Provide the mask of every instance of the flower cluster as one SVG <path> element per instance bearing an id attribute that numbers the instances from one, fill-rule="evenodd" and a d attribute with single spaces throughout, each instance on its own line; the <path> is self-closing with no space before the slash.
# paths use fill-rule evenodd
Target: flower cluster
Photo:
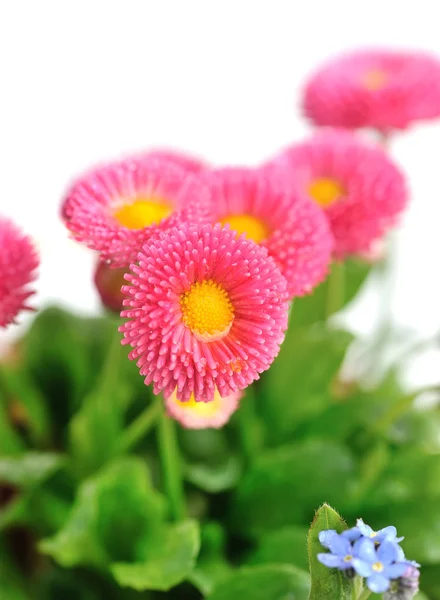
<path id="1" fill-rule="evenodd" d="M 164 392 L 168 412 L 188 427 L 220 426 L 237 407 L 241 391 L 269 367 L 278 352 L 287 324 L 287 301 L 308 294 L 327 277 L 329 262 L 355 255 L 372 262 L 381 254 L 386 232 L 395 225 L 407 202 L 406 182 L 402 173 L 381 148 L 364 142 L 346 130 L 322 130 L 308 140 L 290 147 L 263 165 L 252 168 L 233 167 L 211 168 L 206 162 L 179 152 L 158 149 L 97 167 L 73 182 L 62 204 L 61 215 L 73 238 L 95 251 L 100 259 L 95 274 L 95 283 L 103 304 L 128 320 L 120 329 L 147 384 L 153 384 L 154 393 Z M 318 125 L 349 128 L 371 126 L 384 132 L 405 127 L 412 121 L 440 115 L 439 62 L 418 53 L 362 52 L 338 59 L 321 70 L 308 83 L 304 101 L 306 114 Z M 213 403 L 210 410 L 196 405 L 201 401 Z"/>
<path id="2" fill-rule="evenodd" d="M 331 552 L 318 554 L 318 559 L 321 563 L 330 568 L 336 568 L 352 576 L 356 574 L 366 579 L 366 585 L 374 593 L 392 592 L 396 589 L 408 589 L 417 591 L 418 572 L 417 570 L 418 564 L 407 560 L 399 544 L 404 538 L 398 538 L 396 528 L 392 525 L 376 532 L 361 519 L 357 519 L 356 526 L 339 534 L 334 530 L 324 530 L 319 535 L 319 542 Z M 406 599 L 413 596 L 399 596 Z M 407 582 L 411 581 L 411 585 Z"/>

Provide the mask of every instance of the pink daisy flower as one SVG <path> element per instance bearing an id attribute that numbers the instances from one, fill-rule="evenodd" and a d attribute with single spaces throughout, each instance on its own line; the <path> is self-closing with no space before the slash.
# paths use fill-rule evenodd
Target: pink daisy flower
<path id="1" fill-rule="evenodd" d="M 386 132 L 393 129 L 404 129 L 415 121 L 440 117 L 440 60 L 422 53 L 384 50 L 365 50 L 337 57 L 326 64 L 312 76 L 305 88 L 303 103 L 305 113 L 316 125 L 351 128 L 370 127 Z"/>
<path id="2" fill-rule="evenodd" d="M 202 171 L 207 167 L 206 163 L 199 158 L 179 151 L 167 149 L 158 149 L 150 151 L 148 156 L 153 156 L 161 159 L 165 159 L 175 163 L 183 167 L 188 171 L 194 173 Z"/>
<path id="3" fill-rule="evenodd" d="M 334 255 L 338 258 L 342 258 L 347 255 L 369 252 L 372 244 L 382 237 L 389 228 L 395 225 L 397 218 L 406 206 L 407 194 L 404 176 L 381 148 L 364 142 L 347 132 L 335 130 L 321 131 L 308 141 L 289 148 L 270 164 L 267 171 L 277 178 L 284 178 L 285 185 L 295 193 L 311 198 L 322 208 L 328 218 L 335 241 Z"/>
<path id="4" fill-rule="evenodd" d="M 243 168 L 225 168 L 204 173 L 203 178 L 210 190 L 210 221 L 230 224 L 230 228 L 266 248 L 275 261 L 287 281 L 289 297 L 300 296 L 310 292 L 327 274 L 333 243 L 327 220 L 318 206 L 307 199 L 299 198 L 268 177 L 264 170 L 255 170 Z"/>
<path id="5" fill-rule="evenodd" d="M 197 402 L 192 394 L 187 402 L 178 401 L 175 391 L 170 397 L 165 400 L 165 404 L 167 413 L 184 427 L 190 429 L 219 428 L 226 424 L 229 420 L 231 416 L 238 408 L 242 393 L 238 392 L 233 393 L 225 397 L 221 397 L 218 391 L 214 391 L 214 399 L 210 402 Z"/>
<path id="6" fill-rule="evenodd" d="M 123 307 L 123 300 L 125 297 L 122 291 L 122 286 L 125 285 L 125 281 L 124 276 L 128 269 L 127 267 L 117 268 L 112 268 L 106 263 L 98 259 L 94 275 L 94 282 L 102 303 L 109 310 L 119 314 Z"/>
<path id="7" fill-rule="evenodd" d="M 152 154 L 128 159 L 121 162 L 109 164 L 96 169 L 77 181 L 67 194 L 62 210 L 67 226 L 76 240 L 99 252 L 101 259 L 110 261 L 113 268 L 126 266 L 133 262 L 142 245 L 156 232 L 178 224 L 181 219 L 195 220 L 205 200 L 206 190 L 199 180 L 183 166 L 162 156 Z"/>
<path id="8" fill-rule="evenodd" d="M 23 234 L 12 222 L 0 216 L 0 327 L 5 327 L 9 324 L 15 322 L 15 318 L 21 310 L 32 310 L 27 304 L 27 299 L 35 292 L 27 287 L 35 278 L 34 272 L 39 263 L 37 252 L 29 238 Z"/>
<path id="9" fill-rule="evenodd" d="M 125 338 L 122 342 L 133 346 L 129 358 L 136 360 L 147 385 L 152 383 L 155 395 L 163 391 L 166 399 L 175 392 L 179 400 L 188 401 L 193 393 L 195 401 L 212 401 L 216 389 L 223 398 L 243 389 L 259 377 L 270 365 L 279 351 L 287 324 L 286 282 L 265 249 L 241 236 L 237 238 L 236 232 L 220 225 L 182 223 L 179 227 L 161 233 L 144 245 L 126 278 L 132 284 L 122 289 L 128 297 L 123 303 L 127 308 L 120 315 L 129 319 L 120 329 Z"/>

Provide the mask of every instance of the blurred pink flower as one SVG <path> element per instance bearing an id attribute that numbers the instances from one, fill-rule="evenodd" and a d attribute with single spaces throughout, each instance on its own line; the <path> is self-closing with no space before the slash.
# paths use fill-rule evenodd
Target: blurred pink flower
<path id="1" fill-rule="evenodd" d="M 35 278 L 35 271 L 39 263 L 38 255 L 30 239 L 20 231 L 18 227 L 9 220 L 0 217 L 0 327 L 5 327 L 9 324 L 15 322 L 15 318 L 21 310 L 33 310 L 27 304 L 27 299 L 35 292 L 28 287 Z"/>
<path id="2" fill-rule="evenodd" d="M 220 428 L 228 422 L 232 414 L 237 410 L 242 393 L 236 392 L 222 398 L 219 393 L 215 390 L 213 400 L 209 402 L 197 402 L 192 395 L 188 401 L 184 402 L 177 399 L 175 393 L 165 400 L 165 404 L 168 414 L 186 428 L 191 429 Z"/>
<path id="3" fill-rule="evenodd" d="M 285 187 L 295 194 L 306 196 L 316 202 L 327 215 L 335 241 L 334 253 L 336 258 L 342 258 L 348 255 L 369 252 L 374 244 L 394 225 L 407 203 L 407 192 L 404 176 L 382 149 L 375 145 L 364 142 L 351 133 L 341 130 L 322 130 L 306 141 L 287 149 L 268 165 L 268 172 L 276 179 L 283 179 Z"/>
<path id="4" fill-rule="evenodd" d="M 404 129 L 415 121 L 435 118 L 440 116 L 440 61 L 436 58 L 423 53 L 385 50 L 365 50 L 343 55 L 330 61 L 312 75 L 305 88 L 303 100 L 303 108 L 306 115 L 317 125 L 351 128 L 370 127 L 386 132 L 395 129 Z"/>
<path id="5" fill-rule="evenodd" d="M 118 313 L 122 310 L 124 295 L 121 288 L 125 283 L 124 275 L 128 271 L 128 267 L 116 268 L 112 268 L 104 261 L 98 260 L 94 274 L 94 282 L 102 303 L 106 308 L 114 312 Z"/>
<path id="6" fill-rule="evenodd" d="M 67 226 L 76 240 L 99 252 L 101 259 L 110 261 L 112 268 L 128 266 L 133 261 L 142 246 L 154 233 L 179 223 L 181 219 L 196 220 L 205 199 L 206 190 L 196 177 L 187 168 L 176 162 L 154 154 L 129 158 L 121 162 L 108 164 L 89 172 L 72 186 L 63 204 L 62 212 Z"/>
<path id="7" fill-rule="evenodd" d="M 206 172 L 202 176 L 210 190 L 210 222 L 228 223 L 232 229 L 265 247 L 273 258 L 287 281 L 289 297 L 300 296 L 310 292 L 326 276 L 333 246 L 333 241 L 326 218 L 316 204 L 307 199 L 299 197 L 280 186 L 272 178 L 268 177 L 263 169 L 259 170 L 242 168 L 226 168 Z"/>
<path id="8" fill-rule="evenodd" d="M 168 160 L 177 164 L 192 172 L 199 172 L 204 170 L 207 166 L 206 162 L 197 157 L 185 153 L 170 149 L 158 149 L 148 152 L 149 156 L 153 156 L 159 158 Z"/>
<path id="9" fill-rule="evenodd" d="M 243 389 L 259 377 L 270 365 L 279 351 L 287 324 L 286 282 L 265 249 L 241 236 L 237 238 L 236 232 L 220 225 L 182 223 L 179 227 L 160 233 L 144 245 L 126 278 L 132 284 L 122 289 L 128 298 L 123 303 L 127 308 L 120 315 L 129 319 L 120 329 L 125 338 L 122 342 L 133 346 L 129 358 L 136 361 L 147 385 L 153 383 L 155 395 L 161 392 L 168 398 L 174 391 L 179 400 L 188 401 L 193 393 L 196 401 L 212 401 L 216 390 L 224 397 Z"/>

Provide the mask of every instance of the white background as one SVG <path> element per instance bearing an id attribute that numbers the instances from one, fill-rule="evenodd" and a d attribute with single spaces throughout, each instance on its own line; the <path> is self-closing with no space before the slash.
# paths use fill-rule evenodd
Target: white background
<path id="1" fill-rule="evenodd" d="M 259 0 L 52 0 L 2 0 L 0 14 L 1 107 L 0 116 L 0 212 L 13 218 L 36 239 L 42 257 L 36 302 L 40 307 L 56 300 L 79 312 L 98 312 L 99 304 L 91 283 L 92 253 L 69 241 L 58 218 L 59 202 L 70 180 L 91 164 L 149 147 L 171 146 L 193 152 L 215 163 L 255 164 L 310 131 L 297 109 L 302 85 L 309 72 L 332 54 L 355 47 L 375 45 L 424 49 L 440 56 L 438 0 L 410 2 L 399 0 L 321 0 L 293 1 Z M 390 290 L 392 321 L 423 338 L 440 329 L 440 296 L 439 267 L 440 245 L 440 123 L 419 126 L 393 140 L 391 152 L 411 178 L 412 202 L 397 237 L 397 257 Z M 349 325 L 364 335 L 371 334 L 381 296 L 372 285 L 350 314 Z M 435 380 L 440 370 L 438 356 L 430 355 L 419 368 L 417 378 Z M 13 327 L 2 338 L 18 335 L 21 328 Z M 25 326 L 30 317 L 20 317 Z"/>

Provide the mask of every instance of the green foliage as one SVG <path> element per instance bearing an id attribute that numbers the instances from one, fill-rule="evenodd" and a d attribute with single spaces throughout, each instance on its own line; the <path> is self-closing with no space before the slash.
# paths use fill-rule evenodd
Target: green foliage
<path id="1" fill-rule="evenodd" d="M 289 326 L 296 328 L 297 327 L 309 326 L 317 322 L 324 322 L 329 315 L 328 306 L 328 302 L 329 278 L 328 278 L 316 288 L 310 296 L 295 299 Z M 371 266 L 366 262 L 354 259 L 346 260 L 342 268 L 343 292 L 340 304 L 340 308 L 342 308 L 353 300 L 359 290 L 364 283 L 371 270 Z"/>
<path id="2" fill-rule="evenodd" d="M 194 521 L 185 521 L 178 524 L 163 526 L 145 539 L 142 550 L 138 549 L 138 557 L 136 562 L 130 563 L 118 562 L 111 565 L 110 569 L 116 580 L 124 587 L 131 587 L 140 591 L 149 589 L 166 591 L 182 581 L 188 576 L 194 567 L 200 544 L 198 523 Z"/>
<path id="3" fill-rule="evenodd" d="M 346 581 L 317 562 L 316 554 L 323 550 L 316 537 L 321 529 L 343 529 L 347 526 L 325 502 L 337 507 L 351 526 L 360 515 L 377 529 L 394 523 L 405 539 L 402 545 L 408 557 L 423 563 L 420 600 L 440 600 L 438 573 L 440 566 L 440 449 L 438 433 L 440 418 L 438 407 L 417 410 L 400 383 L 398 367 L 393 366 L 380 383 L 367 389 L 340 380 L 340 370 L 353 335 L 326 324 L 328 281 L 311 295 L 295 301 L 285 342 L 273 366 L 247 392 L 240 409 L 223 430 L 185 430 L 177 424 L 178 476 L 181 467 L 184 489 L 169 481 L 157 434 L 162 400 L 155 401 L 119 343 L 118 319 L 108 316 L 97 319 L 81 318 L 54 307 L 40 313 L 14 351 L 14 358 L 0 365 L 0 560 L 7 568 L 1 571 L 2 598 L 17 600 L 52 600 L 61 597 L 85 600 L 194 599 L 285 600 L 346 599 Z M 351 300 L 371 269 L 367 265 L 353 261 L 345 264 L 345 290 L 341 307 Z M 177 515 L 169 490 L 186 500 L 185 515 Z"/>
<path id="4" fill-rule="evenodd" d="M 249 563 L 254 564 L 279 563 L 292 564 L 304 570 L 308 570 L 308 560 L 306 544 L 307 534 L 307 528 L 298 526 L 288 526 L 279 528 L 260 537 L 258 547 L 250 556 Z"/>
<path id="5" fill-rule="evenodd" d="M 234 500 L 234 522 L 239 530 L 256 536 L 267 531 L 271 531 L 283 526 L 303 523 L 310 519 L 313 513 L 313 508 L 323 499 L 333 502 L 349 493 L 351 484 L 356 474 L 355 461 L 347 448 L 336 443 L 322 442 L 318 440 L 309 440 L 274 449 L 266 452 L 256 459 L 244 476 L 238 487 Z"/>
<path id="6" fill-rule="evenodd" d="M 34 486 L 42 482 L 53 474 L 63 463 L 63 457 L 54 453 L 45 453 L 29 451 L 24 455 L 5 457 L 0 460 L 0 481 L 6 482 L 14 486 L 18 486 L 22 488 Z"/>
<path id="7" fill-rule="evenodd" d="M 235 598 L 242 600 L 307 600 L 309 592 L 309 579 L 307 573 L 288 565 L 260 565 L 240 569 L 223 580 L 215 588 L 213 593 L 208 596 L 209 600 L 228 600 Z"/>
<path id="8" fill-rule="evenodd" d="M 303 329 L 290 328 L 287 334 L 279 355 L 270 369 L 262 379 L 263 386 L 262 397 L 262 412 L 270 427 L 268 434 L 270 439 L 279 444 L 292 438 L 299 426 L 321 414 L 332 402 L 332 383 L 340 367 L 352 338 L 350 334 L 344 331 L 330 329 L 321 324 L 313 328 Z"/>

